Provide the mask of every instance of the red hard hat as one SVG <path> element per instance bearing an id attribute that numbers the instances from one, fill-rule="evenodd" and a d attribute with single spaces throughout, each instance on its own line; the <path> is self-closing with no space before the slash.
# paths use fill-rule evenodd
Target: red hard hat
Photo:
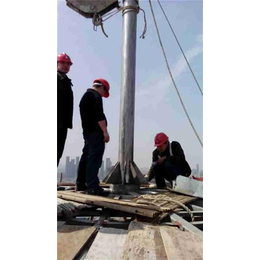
<path id="1" fill-rule="evenodd" d="M 57 56 L 57 62 L 63 61 L 68 62 L 70 62 L 70 65 L 74 64 L 72 63 L 70 58 L 66 53 L 62 53 L 58 55 Z"/>
<path id="2" fill-rule="evenodd" d="M 165 142 L 169 140 L 168 136 L 165 134 L 161 132 L 162 133 L 159 133 L 155 136 L 154 141 L 155 144 L 153 144 L 157 147 L 160 146 L 165 143 Z"/>
<path id="3" fill-rule="evenodd" d="M 110 88 L 109 84 L 105 79 L 99 78 L 100 79 L 95 79 L 93 83 L 93 84 L 96 83 L 100 83 L 105 87 L 107 91 L 105 95 L 103 96 L 106 98 L 110 97 L 109 96 L 109 92 Z"/>

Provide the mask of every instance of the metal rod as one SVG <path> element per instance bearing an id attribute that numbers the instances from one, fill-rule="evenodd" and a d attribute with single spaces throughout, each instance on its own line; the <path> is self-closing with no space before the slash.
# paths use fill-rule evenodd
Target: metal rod
<path id="1" fill-rule="evenodd" d="M 122 56 L 122 72 L 121 93 L 120 116 L 119 141 L 119 156 L 118 154 L 121 170 L 122 184 L 129 183 L 130 175 L 131 174 L 130 167 L 131 163 L 133 160 L 134 134 L 134 118 L 135 96 L 135 80 L 136 58 L 136 38 L 137 16 L 138 8 L 136 0 L 125 0 L 123 3 L 123 9 L 122 13 L 123 19 L 123 33 Z"/>

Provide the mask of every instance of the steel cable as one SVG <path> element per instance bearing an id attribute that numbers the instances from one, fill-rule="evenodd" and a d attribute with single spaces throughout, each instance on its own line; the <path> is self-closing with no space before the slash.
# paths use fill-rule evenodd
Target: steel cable
<path id="1" fill-rule="evenodd" d="M 159 31 L 155 17 L 153 10 L 153 9 L 152 5 L 151 0 L 149 0 L 149 5 L 150 3 L 151 10 L 157 33 L 159 41 L 159 42 L 161 46 L 166 63 L 169 73 L 175 88 L 181 103 L 187 117 L 195 134 L 197 137 L 202 147 L 203 147 L 203 144 L 192 122 L 189 116 L 185 106 L 183 102 L 178 89 L 172 75 L 168 62 L 166 55 L 161 39 Z"/>
<path id="2" fill-rule="evenodd" d="M 203 93 L 195 76 L 192 69 L 191 69 L 190 65 L 188 61 L 180 44 L 175 33 L 174 32 L 172 27 L 169 21 L 165 12 L 164 11 L 163 6 L 162 8 L 161 4 L 159 0 L 157 0 L 165 17 L 167 21 L 174 36 L 176 40 L 183 55 L 191 72 L 196 83 L 202 95 L 203 95 Z"/>

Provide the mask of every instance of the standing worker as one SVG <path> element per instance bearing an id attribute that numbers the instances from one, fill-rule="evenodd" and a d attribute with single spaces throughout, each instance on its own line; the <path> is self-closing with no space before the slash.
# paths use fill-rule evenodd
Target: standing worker
<path id="1" fill-rule="evenodd" d="M 67 135 L 68 128 L 72 129 L 73 107 L 73 92 L 71 86 L 73 86 L 71 79 L 68 78 L 66 74 L 70 71 L 70 67 L 73 63 L 72 64 L 70 57 L 66 53 L 62 53 L 57 56 L 57 167 L 59 164 L 60 159 L 62 156 L 63 152 Z"/>
<path id="2" fill-rule="evenodd" d="M 98 173 L 102 163 L 102 159 L 105 148 L 105 143 L 109 142 L 110 138 L 107 129 L 107 122 L 106 117 L 103 111 L 103 106 L 102 97 L 109 98 L 109 83 L 104 79 L 100 78 L 95 80 L 94 80 L 92 88 L 88 89 L 83 96 L 80 102 L 80 112 L 83 131 L 84 143 L 83 153 L 80 160 L 78 169 L 77 184 L 77 190 L 85 191 L 89 194 L 94 195 L 107 195 L 105 191 L 99 186 L 99 182 Z"/>
<path id="3" fill-rule="evenodd" d="M 169 139 L 167 135 L 163 133 L 158 133 L 155 137 L 154 141 L 157 148 L 153 151 L 152 159 L 153 163 L 146 177 L 147 177 L 148 181 L 152 180 L 155 177 L 156 184 L 158 189 L 162 189 L 166 187 L 165 179 L 171 183 L 172 180 L 175 180 L 178 175 L 182 175 L 188 177 L 191 173 L 191 169 L 185 158 L 183 150 L 181 146 L 177 141 L 169 142 Z"/>

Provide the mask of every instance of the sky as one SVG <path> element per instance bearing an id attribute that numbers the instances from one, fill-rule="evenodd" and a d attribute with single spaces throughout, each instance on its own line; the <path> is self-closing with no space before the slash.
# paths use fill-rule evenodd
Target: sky
<path id="1" fill-rule="evenodd" d="M 106 146 L 104 158 L 110 157 L 113 164 L 117 162 L 118 158 L 119 126 L 122 50 L 122 16 L 120 12 L 104 22 L 104 29 L 109 38 L 106 38 L 99 27 L 94 32 L 91 18 L 87 19 L 66 6 L 66 0 L 57 0 L 57 53 L 65 52 L 71 57 L 73 64 L 68 75 L 72 80 L 74 96 L 74 110 L 73 129 L 69 130 L 63 155 L 59 165 L 64 165 L 66 156 L 73 158 L 80 156 L 83 146 L 82 130 L 78 106 L 81 98 L 87 89 L 91 87 L 95 78 L 105 78 L 110 84 L 110 97 L 103 100 L 104 109 L 108 122 L 108 129 L 110 136 L 110 141 Z M 196 168 L 196 163 L 203 169 L 203 150 L 185 114 L 169 74 L 159 42 L 151 12 L 149 1 L 140 1 L 139 5 L 145 12 L 147 24 L 147 31 L 144 39 L 139 38 L 144 30 L 144 17 L 141 11 L 137 16 L 136 74 L 135 97 L 134 160 L 139 168 L 149 168 L 154 147 L 154 138 L 157 133 L 162 132 L 166 133 L 171 141 L 177 141 L 181 144 L 188 162 L 192 168 Z M 203 1 L 160 1 L 201 88 L 203 91 Z M 152 1 L 154 11 L 160 34 L 166 53 L 172 74 L 186 108 L 193 124 L 203 143 L 203 98 L 171 31 L 157 1 Z"/>

